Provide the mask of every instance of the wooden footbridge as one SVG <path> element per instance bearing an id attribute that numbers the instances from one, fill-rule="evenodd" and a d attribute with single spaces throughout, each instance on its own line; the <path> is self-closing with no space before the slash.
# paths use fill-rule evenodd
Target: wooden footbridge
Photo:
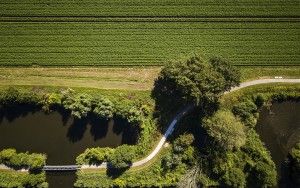
<path id="1" fill-rule="evenodd" d="M 76 171 L 82 167 L 78 165 L 69 165 L 57 166 L 47 165 L 43 167 L 43 170 L 46 171 Z"/>

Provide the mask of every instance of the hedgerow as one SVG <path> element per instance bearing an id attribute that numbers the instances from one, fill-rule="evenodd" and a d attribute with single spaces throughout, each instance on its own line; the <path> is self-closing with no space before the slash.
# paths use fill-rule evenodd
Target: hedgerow
<path id="1" fill-rule="evenodd" d="M 14 168 L 24 168 L 32 170 L 41 170 L 45 164 L 46 162 L 46 156 L 47 155 L 34 153 L 30 154 L 28 152 L 24 153 L 17 153 L 15 149 L 5 149 L 1 151 L 0 152 L 0 163 L 1 163 Z"/>

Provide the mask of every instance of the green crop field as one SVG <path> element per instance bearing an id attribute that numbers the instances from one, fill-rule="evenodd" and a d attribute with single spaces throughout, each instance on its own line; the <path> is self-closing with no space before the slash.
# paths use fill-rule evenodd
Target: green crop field
<path id="1" fill-rule="evenodd" d="M 0 5 L 0 65 L 8 66 L 21 65 L 27 66 L 34 65 L 54 66 L 59 65 L 71 66 L 76 65 L 89 65 L 108 66 L 125 65 L 161 65 L 165 62 L 192 53 L 199 53 L 207 55 L 218 55 L 226 58 L 236 65 L 300 65 L 300 0 L 184 0 L 180 1 L 162 0 L 105 0 L 89 0 L 85 1 L 69 0 L 1 0 Z"/>

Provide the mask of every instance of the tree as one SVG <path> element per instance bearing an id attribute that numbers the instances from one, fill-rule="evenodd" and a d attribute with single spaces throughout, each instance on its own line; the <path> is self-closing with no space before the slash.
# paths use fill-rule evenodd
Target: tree
<path id="1" fill-rule="evenodd" d="M 209 118 L 205 118 L 202 122 L 203 126 L 207 131 L 208 135 L 214 139 L 223 149 L 228 150 L 237 149 L 244 145 L 246 140 L 246 136 L 244 130 L 243 124 L 238 120 L 235 118 L 233 114 L 229 111 L 217 111 L 213 116 Z"/>
<path id="2" fill-rule="evenodd" d="M 179 61 L 168 64 L 162 69 L 154 84 L 154 88 L 152 91 L 152 95 L 156 102 L 157 107 L 161 110 L 167 109 L 181 105 L 190 104 L 198 105 L 204 108 L 209 106 L 211 109 L 211 104 L 215 104 L 220 96 L 226 91 L 228 91 L 231 87 L 239 85 L 240 76 L 237 70 L 224 60 L 218 58 L 214 58 L 208 61 L 206 61 L 197 56 L 194 56 L 185 61 Z"/>
<path id="3" fill-rule="evenodd" d="M 94 108 L 93 111 L 94 113 L 102 118 L 108 119 L 113 117 L 115 111 L 113 103 L 110 100 L 103 97 L 99 97 L 101 98 L 94 99 L 93 102 L 94 103 L 93 108 Z"/>
<path id="4" fill-rule="evenodd" d="M 289 157 L 288 155 L 289 160 L 290 174 L 292 178 L 292 179 L 296 184 L 300 185 L 300 142 L 296 144 L 294 148 L 289 152 Z"/>
<path id="5" fill-rule="evenodd" d="M 233 167 L 233 168 L 228 169 L 224 175 L 223 175 L 221 180 L 223 185 L 223 187 L 227 187 L 236 188 L 246 187 L 246 177 L 244 172 L 239 168 L 237 168 Z"/>
<path id="6" fill-rule="evenodd" d="M 103 161 L 107 161 L 108 157 L 113 153 L 113 149 L 111 148 L 102 148 L 96 147 L 98 148 L 90 148 L 86 149 L 84 153 L 80 154 L 76 159 L 76 163 L 79 165 L 88 164 L 97 164 L 97 165 L 102 163 Z"/>
<path id="7" fill-rule="evenodd" d="M 90 96 L 86 94 L 78 94 L 68 93 L 63 96 L 62 103 L 65 108 L 71 110 L 71 114 L 75 117 L 79 119 L 80 119 L 87 116 L 88 114 L 92 109 L 92 101 L 91 96 Z"/>
<path id="8" fill-rule="evenodd" d="M 126 145 L 122 145 L 116 148 L 114 152 L 110 155 L 108 161 L 111 166 L 115 169 L 125 169 L 131 166 L 133 158 L 134 158 L 134 147 L 130 146 L 125 144 Z"/>
<path id="9" fill-rule="evenodd" d="M 249 100 L 245 101 L 233 106 L 232 112 L 237 116 L 241 118 L 241 119 L 245 124 L 246 125 L 253 127 L 256 125 L 257 121 L 256 117 L 255 117 L 257 114 L 257 107 L 255 103 Z"/>
<path id="10" fill-rule="evenodd" d="M 16 89 L 12 87 L 10 87 L 4 92 L 3 92 L 0 98 L 0 103 L 4 105 L 10 105 L 18 103 L 18 102 L 20 95 L 19 91 Z"/>

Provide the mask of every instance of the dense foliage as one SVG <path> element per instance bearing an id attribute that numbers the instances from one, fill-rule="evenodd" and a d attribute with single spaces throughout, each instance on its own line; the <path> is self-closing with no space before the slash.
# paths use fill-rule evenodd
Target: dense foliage
<path id="1" fill-rule="evenodd" d="M 114 151 L 114 149 L 110 148 L 102 148 L 96 147 L 98 148 L 90 148 L 86 149 L 84 153 L 80 154 L 76 159 L 76 163 L 79 165 L 89 164 L 90 165 L 98 165 L 105 161 L 107 161 L 109 157 Z"/>
<path id="2" fill-rule="evenodd" d="M 296 144 L 295 147 L 293 147 L 289 154 L 288 159 L 289 159 L 290 175 L 292 179 L 296 184 L 300 185 L 300 142 Z"/>
<path id="3" fill-rule="evenodd" d="M 30 154 L 28 152 L 24 153 L 17 153 L 15 149 L 5 149 L 1 151 L 0 152 L 0 163 L 10 166 L 14 168 L 27 168 L 31 170 L 35 170 L 42 169 L 46 162 L 46 156 L 42 154 L 38 154 L 34 153 Z"/>
<path id="4" fill-rule="evenodd" d="M 202 123 L 203 126 L 206 130 L 209 136 L 211 136 L 216 142 L 221 147 L 226 150 L 238 149 L 245 144 L 246 137 L 243 124 L 236 118 L 234 116 L 230 111 L 217 111 L 213 116 L 209 118 L 205 118 Z"/>
<path id="5" fill-rule="evenodd" d="M 241 118 L 241 119 L 245 125 L 252 127 L 256 126 L 258 114 L 257 112 L 258 110 L 256 104 L 250 100 L 248 100 L 234 105 L 232 111 L 234 114 L 235 115 Z M 261 98 L 257 98 L 257 103 L 262 103 L 260 99 Z"/>
<path id="6" fill-rule="evenodd" d="M 194 56 L 184 61 L 179 61 L 166 65 L 161 71 L 158 78 L 155 81 L 154 88 L 152 92 L 152 95 L 156 101 L 156 104 L 159 110 L 163 111 L 172 107 L 181 105 L 192 104 L 202 107 L 205 110 L 212 110 L 219 98 L 224 92 L 229 90 L 231 87 L 239 85 L 239 80 L 240 76 L 238 71 L 227 62 L 219 58 L 213 58 L 207 61 L 197 56 Z"/>
<path id="7" fill-rule="evenodd" d="M 33 174 L 25 172 L 20 172 L 9 170 L 0 170 L 0 187 L 10 188 L 21 187 L 27 187 L 42 188 L 46 188 L 48 187 L 48 183 L 46 181 L 46 177 L 45 173 Z"/>
<path id="8" fill-rule="evenodd" d="M 110 164 L 112 168 L 117 169 L 125 169 L 131 166 L 131 165 L 133 161 L 134 155 L 134 151 L 133 153 L 134 146 L 124 145 L 120 145 L 122 146 L 118 146 L 115 150 L 109 157 L 108 155 L 108 163 Z"/>
<path id="9" fill-rule="evenodd" d="M 192 134 L 184 134 L 177 138 L 172 146 L 172 150 L 173 152 L 168 155 L 164 156 L 162 159 L 161 165 L 165 173 L 166 171 L 170 172 L 180 165 L 184 164 L 183 163 L 191 165 L 195 164 L 195 151 L 193 146 L 192 145 L 194 138 Z"/>
<path id="10" fill-rule="evenodd" d="M 132 171 L 128 171 L 117 176 L 107 176 L 106 172 L 92 171 L 86 171 L 84 170 L 76 172 L 78 177 L 75 184 L 75 187 L 175 187 L 177 182 L 179 181 L 186 170 L 192 166 L 195 162 L 196 151 L 193 145 L 194 137 L 190 134 L 185 134 L 175 139 L 173 147 L 166 148 L 150 166 Z M 170 165 L 166 167 L 165 163 L 169 163 Z"/>

